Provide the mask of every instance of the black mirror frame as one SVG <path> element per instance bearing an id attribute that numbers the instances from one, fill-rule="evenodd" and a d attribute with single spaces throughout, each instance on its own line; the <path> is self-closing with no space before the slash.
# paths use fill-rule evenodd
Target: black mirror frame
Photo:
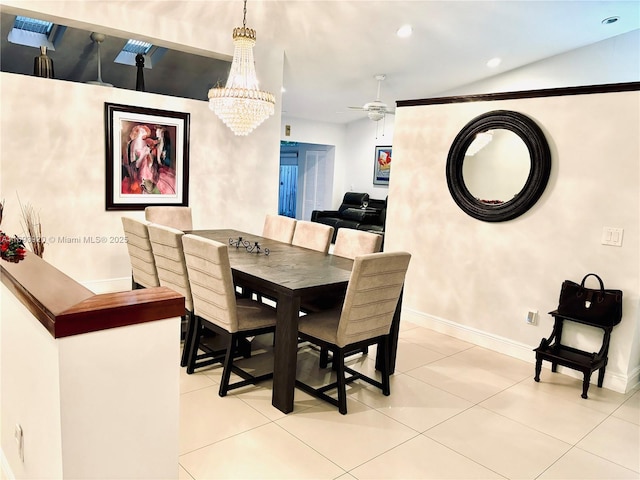
<path id="1" fill-rule="evenodd" d="M 551 166 L 551 153 L 544 134 L 540 128 L 532 119 L 518 112 L 503 110 L 497 110 L 480 115 L 468 123 L 458 134 L 454 140 L 448 155 L 446 169 L 447 182 L 449 190 L 456 204 L 467 214 L 476 219 L 488 222 L 498 222 L 510 220 L 521 215 L 530 209 L 538 200 L 546 188 L 550 174 Z M 492 129 L 507 129 L 518 135 L 525 143 L 529 152 L 531 161 L 531 168 L 526 182 L 523 188 L 513 200 L 500 204 L 485 204 L 476 199 L 468 190 L 463 179 L 463 164 L 465 157 L 465 153 L 477 134 Z"/>

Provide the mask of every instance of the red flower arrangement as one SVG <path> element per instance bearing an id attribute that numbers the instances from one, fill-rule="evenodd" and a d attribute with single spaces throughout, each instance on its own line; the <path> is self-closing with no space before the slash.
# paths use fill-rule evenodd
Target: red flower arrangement
<path id="1" fill-rule="evenodd" d="M 16 263 L 24 259 L 26 251 L 24 243 L 21 239 L 16 236 L 11 238 L 0 229 L 0 255 L 3 260 L 5 260 Z M 4 207 L 4 199 L 0 201 L 0 225 L 2 221 L 4 208 Z"/>
<path id="2" fill-rule="evenodd" d="M 0 230 L 0 253 L 2 259 L 16 263 L 24 259 L 26 251 L 23 241 L 16 236 L 12 238 L 10 237 Z"/>

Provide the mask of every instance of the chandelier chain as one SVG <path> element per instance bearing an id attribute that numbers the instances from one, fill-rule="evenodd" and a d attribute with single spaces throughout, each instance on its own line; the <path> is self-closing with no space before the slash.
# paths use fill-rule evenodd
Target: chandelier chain
<path id="1" fill-rule="evenodd" d="M 246 23 L 247 7 L 247 0 L 244 0 L 243 20 L 243 27 L 247 28 L 246 27 Z"/>

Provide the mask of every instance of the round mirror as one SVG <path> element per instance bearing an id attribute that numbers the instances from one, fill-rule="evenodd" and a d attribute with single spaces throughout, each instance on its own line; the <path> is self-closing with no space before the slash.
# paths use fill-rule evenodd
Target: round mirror
<path id="1" fill-rule="evenodd" d="M 464 127 L 456 137 L 449 152 L 447 163 L 447 181 L 450 192 L 454 200 L 465 213 L 480 220 L 493 222 L 510 220 L 522 214 L 532 207 L 542 194 L 548 181 L 551 165 L 551 157 L 548 145 L 543 133 L 537 124 L 523 114 L 510 111 L 493 111 L 475 118 Z"/>
<path id="2" fill-rule="evenodd" d="M 531 167 L 529 152 L 526 145 L 519 136 L 510 130 L 502 129 L 493 129 L 477 134 L 465 152 L 462 175 L 466 186 L 473 197 L 486 204 L 500 204 L 505 203 L 515 198 L 525 186 Z"/>

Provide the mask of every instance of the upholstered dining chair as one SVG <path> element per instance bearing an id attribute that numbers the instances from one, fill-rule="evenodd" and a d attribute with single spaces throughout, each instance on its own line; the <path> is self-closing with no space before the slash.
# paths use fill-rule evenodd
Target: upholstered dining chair
<path id="1" fill-rule="evenodd" d="M 333 236 L 334 227 L 314 222 L 306 221 L 297 221 L 292 241 L 292 245 L 298 246 L 322 252 L 326 254 L 329 250 Z"/>
<path id="2" fill-rule="evenodd" d="M 148 232 L 148 226 L 149 222 L 137 220 L 133 218 L 121 216 L 124 231 L 127 241 L 127 246 L 131 264 L 132 272 L 132 289 L 156 287 L 160 285 L 154 258 Z"/>
<path id="3" fill-rule="evenodd" d="M 289 244 L 291 244 L 296 226 L 296 220 L 292 218 L 281 215 L 267 214 L 265 218 L 262 235 L 263 237 Z"/>
<path id="4" fill-rule="evenodd" d="M 340 228 L 337 233 L 333 251 L 332 254 L 352 259 L 359 255 L 380 252 L 382 244 L 382 236 L 377 234 L 364 231 L 347 228 Z M 319 298 L 315 303 L 310 305 L 305 304 L 306 309 L 311 309 L 316 310 L 331 307 L 330 299 Z M 320 358 L 320 368 L 326 368 L 330 360 L 327 349 L 322 347 Z M 359 353 L 368 354 L 368 348 L 366 346 L 353 353 Z"/>
<path id="5" fill-rule="evenodd" d="M 332 254 L 352 259 L 359 255 L 378 252 L 381 250 L 382 240 L 381 236 L 373 233 L 346 228 L 340 228 L 337 233 L 333 251 Z M 332 296 L 330 297 L 320 297 L 305 302 L 303 306 L 303 311 L 313 311 L 332 308 L 343 299 Z M 327 358 L 326 351 L 324 349 L 320 366 L 323 368 L 327 366 Z M 366 354 L 366 347 L 362 352 Z"/>
<path id="6" fill-rule="evenodd" d="M 352 259 L 359 255 L 371 253 L 376 253 L 381 250 L 382 242 L 382 236 L 377 234 L 364 231 L 346 228 L 340 228 L 337 233 L 333 251 L 332 254 Z"/>
<path id="7" fill-rule="evenodd" d="M 346 385 L 358 379 L 362 380 L 381 389 L 384 395 L 390 395 L 389 366 L 390 330 L 393 318 L 402 290 L 411 255 L 406 252 L 379 252 L 355 257 L 353 267 L 344 302 L 340 308 L 309 313 L 299 319 L 298 331 L 301 338 L 331 351 L 336 365 L 336 381 L 317 389 L 296 379 L 296 385 L 304 391 L 337 406 L 341 414 L 347 414 Z M 345 366 L 345 354 L 366 346 L 376 344 L 384 357 L 381 363 L 381 382 Z M 325 393 L 337 387 L 337 399 Z"/>
<path id="8" fill-rule="evenodd" d="M 160 284 L 170 288 L 184 296 L 185 300 L 185 314 L 183 318 L 186 322 L 186 329 L 181 360 L 181 367 L 186 366 L 192 335 L 191 330 L 194 326 L 193 311 L 193 302 L 183 250 L 182 241 L 183 232 L 177 229 L 158 224 L 150 223 L 147 227 Z"/>
<path id="9" fill-rule="evenodd" d="M 237 298 L 228 253 L 228 245 L 201 237 L 187 234 L 182 238 L 185 257 L 194 305 L 195 328 L 190 347 L 191 349 L 187 364 L 187 373 L 191 374 L 197 368 L 219 362 L 223 359 L 216 355 L 206 360 L 198 362 L 199 335 L 196 334 L 201 326 L 227 336 L 228 340 L 223 361 L 223 371 L 218 394 L 223 397 L 230 390 L 253 384 L 273 377 L 273 372 L 255 376 L 235 365 L 234 358 L 239 342 L 244 339 L 264 333 L 275 332 L 276 320 L 275 310 L 259 302 L 246 298 Z M 230 376 L 232 371 L 244 379 L 231 384 Z"/>
<path id="10" fill-rule="evenodd" d="M 190 207 L 174 206 L 150 206 L 145 208 L 145 219 L 150 222 L 171 227 L 183 231 L 193 229 L 192 215 L 192 211 Z"/>

